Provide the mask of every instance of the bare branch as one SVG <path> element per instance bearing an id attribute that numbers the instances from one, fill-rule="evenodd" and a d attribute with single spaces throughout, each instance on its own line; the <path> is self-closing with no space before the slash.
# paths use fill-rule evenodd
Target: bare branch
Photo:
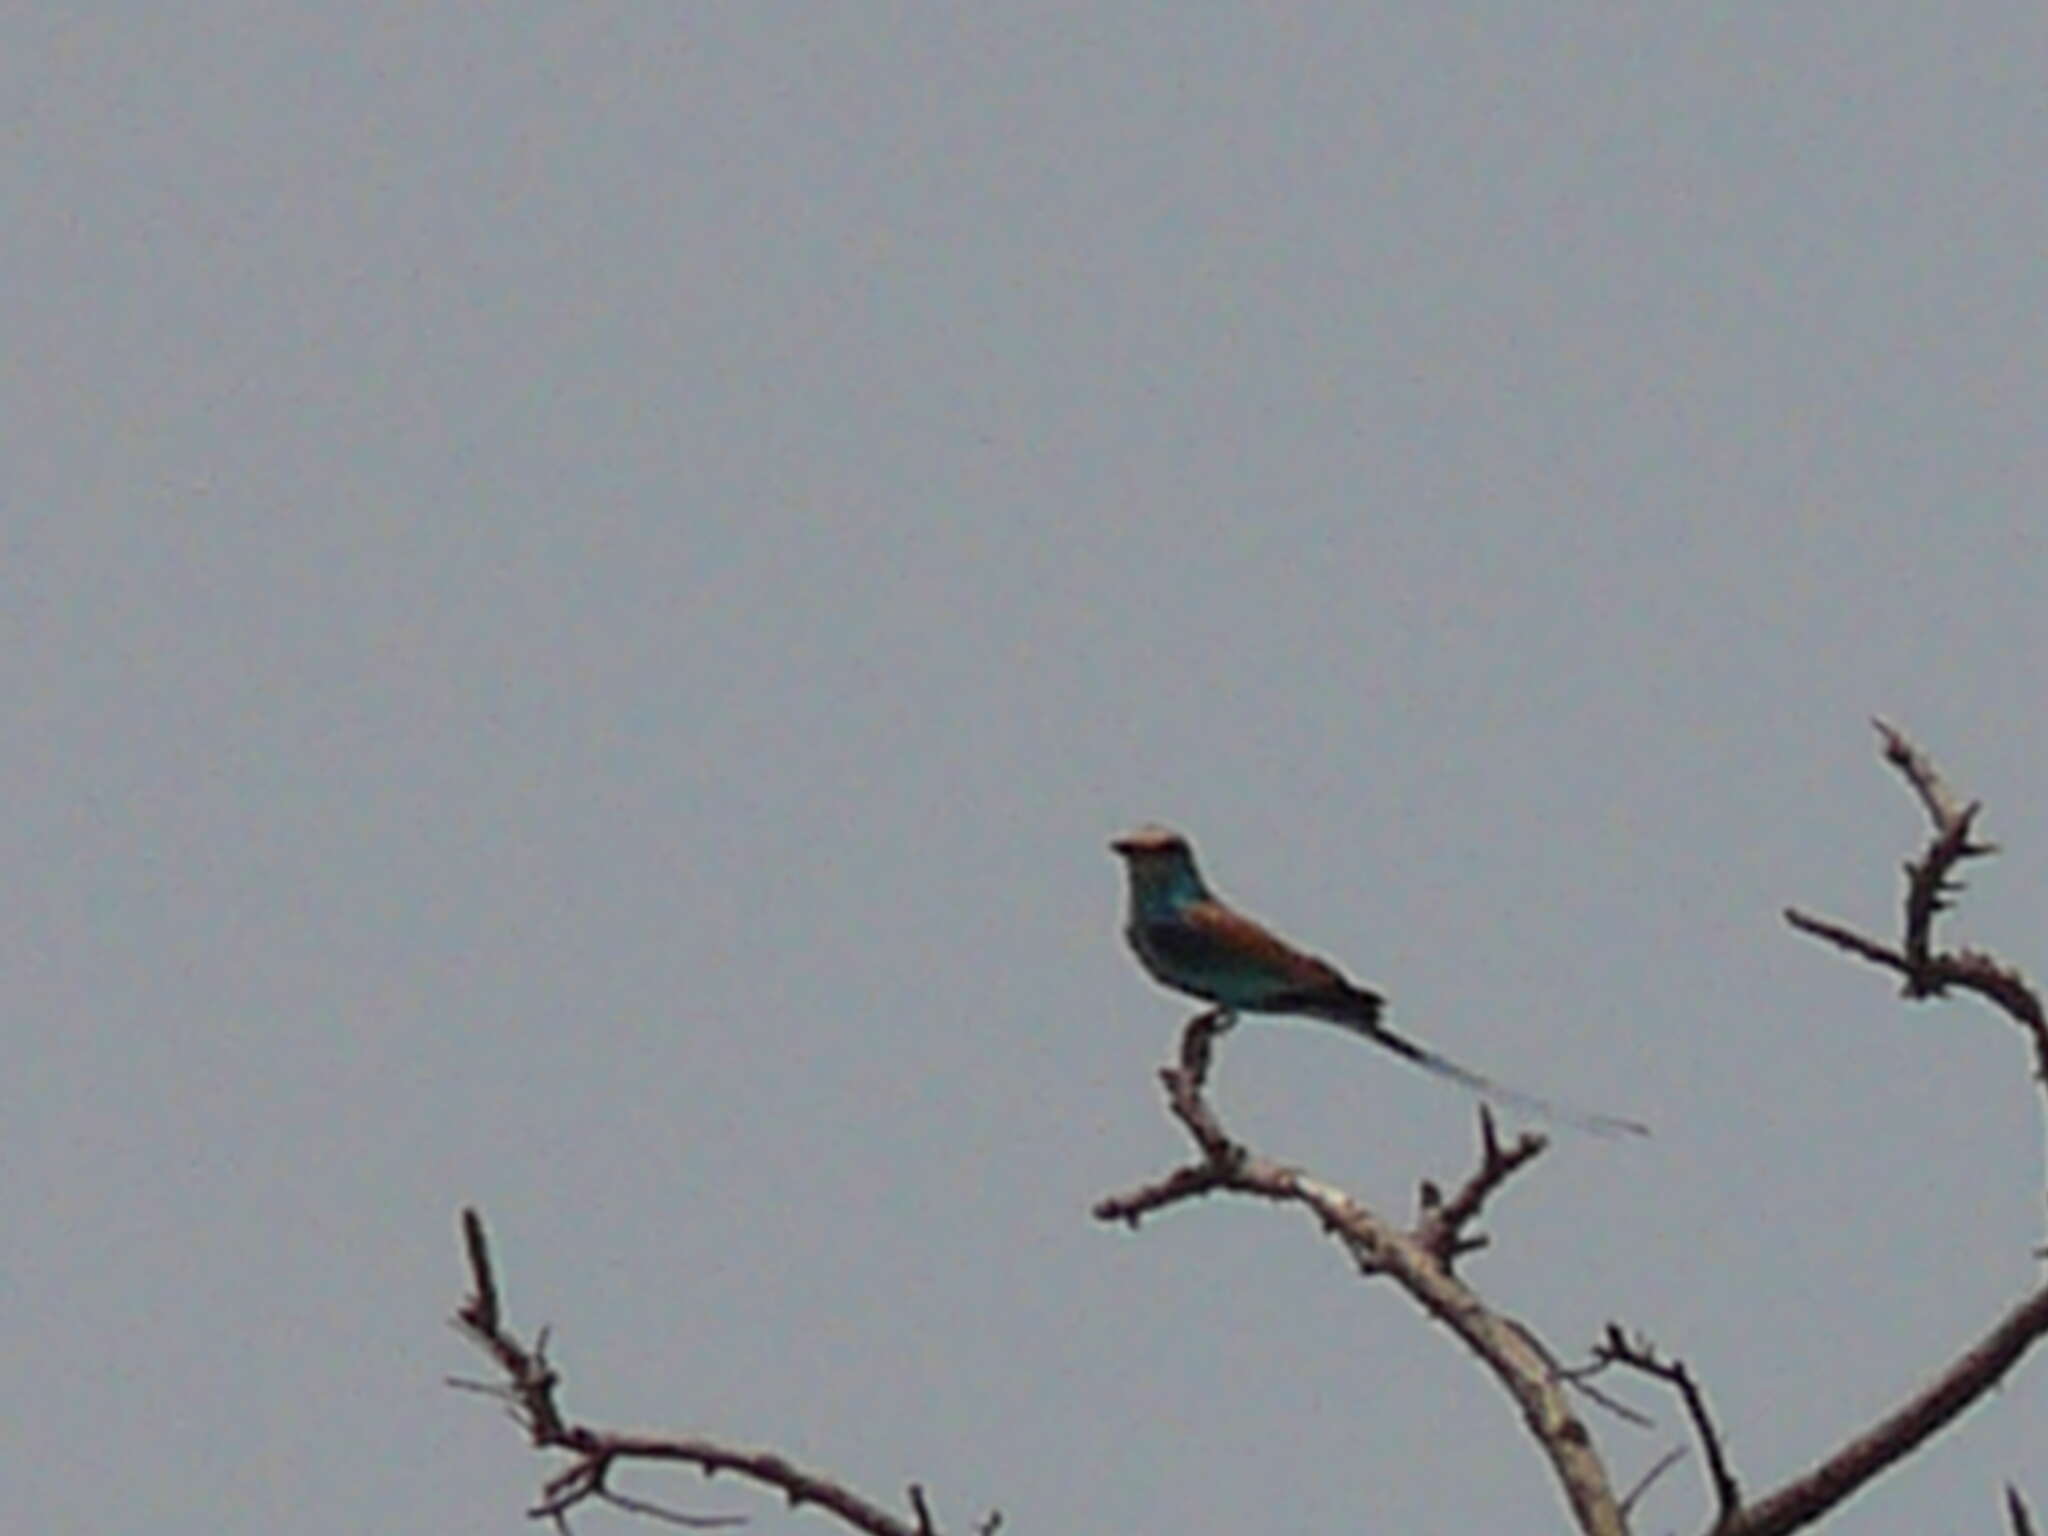
<path id="1" fill-rule="evenodd" d="M 1231 1140 L 1202 1096 L 1213 1058 L 1215 1040 L 1230 1027 L 1228 1013 L 1217 1008 L 1193 1017 L 1183 1031 L 1179 1062 L 1159 1070 L 1172 1112 L 1186 1127 L 1202 1153 L 1201 1159 L 1127 1192 L 1098 1201 L 1092 1212 L 1099 1221 L 1120 1221 L 1135 1229 L 1145 1215 L 1228 1186 L 1230 1174 L 1243 1165 L 1248 1153 Z"/>
<path id="2" fill-rule="evenodd" d="M 809 1503 L 868 1536 L 938 1536 L 921 1486 L 911 1488 L 914 1520 L 901 1519 L 832 1480 L 797 1466 L 772 1450 L 742 1448 L 702 1438 L 611 1431 L 565 1420 L 554 1399 L 560 1378 L 545 1358 L 546 1330 L 529 1349 L 503 1326 L 499 1297 L 481 1218 L 471 1208 L 462 1212 L 462 1230 L 474 1287 L 454 1318 L 458 1326 L 497 1363 L 508 1379 L 503 1387 L 454 1382 L 506 1400 L 536 1448 L 569 1452 L 575 1460 L 544 1484 L 542 1500 L 528 1512 L 567 1531 L 567 1512 L 586 1499 L 597 1499 L 629 1511 L 692 1527 L 716 1527 L 744 1523 L 740 1517 L 693 1517 L 614 1492 L 606 1484 L 612 1468 L 623 1461 L 673 1462 L 697 1466 L 706 1476 L 728 1471 L 779 1492 L 793 1509 Z"/>
<path id="3" fill-rule="evenodd" d="M 1978 807 L 1975 801 L 1965 805 L 1948 786 L 1927 756 L 1898 729 L 1880 717 L 1871 722 L 1883 739 L 1885 760 L 1900 770 L 1921 800 L 1937 832 L 1944 832 L 1974 815 Z"/>
<path id="4" fill-rule="evenodd" d="M 500 1317 L 499 1301 L 489 1256 L 485 1233 L 480 1216 L 473 1208 L 465 1208 L 461 1214 L 462 1233 L 472 1276 L 473 1291 L 460 1316 L 460 1321 L 472 1330 L 488 1336 L 497 1334 Z"/>
<path id="5" fill-rule="evenodd" d="M 1618 1325 L 1610 1324 L 1605 1341 L 1596 1352 L 1597 1357 L 1631 1368 L 1667 1383 L 1679 1393 L 1702 1449 L 1717 1502 L 1716 1532 L 1727 1529 L 1741 1506 L 1740 1489 L 1729 1466 L 1717 1430 L 1700 1389 L 1682 1360 L 1663 1358 L 1647 1338 L 1628 1339 Z"/>
<path id="6" fill-rule="evenodd" d="M 1657 1422 L 1654 1417 L 1635 1408 L 1594 1385 L 1594 1378 L 1611 1367 L 1615 1362 L 1596 1357 L 1589 1365 L 1560 1369 L 1561 1378 L 1603 1409 L 1635 1427 L 1643 1429 L 1654 1428 Z"/>
<path id="7" fill-rule="evenodd" d="M 1663 1456 L 1659 1457 L 1622 1499 L 1622 1509 L 1625 1516 L 1631 1515 L 1642 1497 L 1663 1474 L 1685 1457 L 1685 1448 L 1683 1444 L 1672 1446 Z"/>
<path id="8" fill-rule="evenodd" d="M 2012 1536 L 2036 1536 L 2034 1523 L 2026 1501 L 2014 1485 L 2008 1484 L 2006 1488 L 2008 1516 L 2012 1526 Z"/>
<path id="9" fill-rule="evenodd" d="M 1827 919 L 1818 918 L 1795 908 L 1787 907 L 1782 914 L 1790 925 L 1873 963 L 1896 970 L 1902 975 L 1910 975 L 1911 965 L 1901 952 Z"/>
<path id="10" fill-rule="evenodd" d="M 1484 1236 L 1468 1236 L 1465 1229 L 1480 1215 L 1487 1200 L 1519 1169 L 1531 1162 L 1547 1148 L 1547 1140 L 1538 1133 L 1522 1133 L 1512 1145 L 1503 1148 L 1490 1110 L 1483 1103 L 1478 1110 L 1481 1136 L 1481 1163 L 1448 1202 L 1433 1201 L 1434 1185 L 1424 1186 L 1423 1217 L 1414 1234 L 1449 1272 L 1458 1256 L 1486 1245 Z"/>
<path id="11" fill-rule="evenodd" d="M 626 1512 L 693 1529 L 731 1528 L 746 1525 L 748 1521 L 746 1516 L 693 1516 L 669 1509 L 656 1503 L 604 1489 L 599 1494 L 606 1502 Z"/>
<path id="12" fill-rule="evenodd" d="M 1994 845 L 1976 840 L 1972 830 L 1981 806 L 1961 800 L 1939 774 L 1930 758 L 1893 726 L 1877 721 L 1886 760 L 1902 774 L 1928 814 L 1933 834 L 1918 858 L 1907 862 L 1902 938 L 1896 948 L 1833 922 L 1788 909 L 1790 924 L 1855 956 L 1901 974 L 1908 999 L 1938 998 L 1953 989 L 1973 992 L 1994 1004 L 2026 1032 L 2033 1046 L 2036 1080 L 2048 1093 L 2048 1025 L 2040 996 L 2018 970 L 1979 950 L 1937 948 L 1932 929 L 1961 887 L 1954 874 L 1964 860 L 1996 852 Z M 1716 1526 L 1717 1536 L 1763 1536 L 1808 1526 L 1924 1443 L 1986 1394 L 2048 1331 L 2048 1285 L 2019 1302 L 1931 1383 L 1813 1468 Z"/>
<path id="13" fill-rule="evenodd" d="M 1748 1508 L 1725 1528 L 1724 1536 L 1772 1536 L 1812 1523 L 1893 1464 L 1907 1456 L 1994 1387 L 2031 1346 L 2048 1332 L 2048 1286 L 2042 1287 L 2015 1307 L 1978 1342 L 1921 1392 L 1807 1473 Z"/>
<path id="14" fill-rule="evenodd" d="M 1916 1000 L 1942 997 L 1953 989 L 1975 993 L 2006 1014 L 2030 1038 L 2036 1082 L 2048 1095 L 2048 1015 L 2039 994 L 2017 969 L 1984 952 L 1968 948 L 1938 950 L 1933 937 L 1934 920 L 1950 908 L 1961 887 L 1955 872 L 1964 860 L 1997 853 L 1996 845 L 1972 837 L 1980 803 L 1961 801 L 1935 768 L 1930 758 L 1893 726 L 1881 720 L 1874 722 L 1883 740 L 1885 759 L 1900 771 L 1927 811 L 1933 832 L 1920 857 L 1907 862 L 1902 942 L 1894 946 L 1793 908 L 1783 915 L 1796 928 L 1901 976 L 1903 995 Z"/>
<path id="15" fill-rule="evenodd" d="M 1136 1226 L 1145 1214 L 1219 1190 L 1302 1207 L 1349 1252 L 1364 1274 L 1388 1276 L 1473 1351 L 1508 1391 L 1549 1462 L 1582 1531 L 1595 1536 L 1625 1536 L 1625 1520 L 1590 1435 L 1567 1399 L 1564 1379 L 1551 1356 L 1523 1325 L 1494 1311 L 1452 1272 L 1449 1259 L 1469 1243 L 1463 1231 L 1507 1177 L 1542 1152 L 1543 1138 L 1524 1136 L 1511 1148 L 1501 1149 L 1488 1116 L 1482 1119 L 1482 1163 L 1448 1204 L 1426 1198 L 1422 1221 L 1411 1234 L 1340 1190 L 1252 1152 L 1229 1134 L 1203 1093 L 1221 1026 L 1214 1011 L 1193 1018 L 1183 1032 L 1178 1062 L 1161 1072 L 1171 1112 L 1187 1130 L 1200 1155 L 1196 1161 L 1132 1191 L 1106 1198 L 1093 1207 L 1096 1218 Z"/>

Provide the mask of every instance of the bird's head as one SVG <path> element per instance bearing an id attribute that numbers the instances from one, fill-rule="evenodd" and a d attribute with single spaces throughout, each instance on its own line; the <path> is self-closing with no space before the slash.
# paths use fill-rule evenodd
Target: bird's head
<path id="1" fill-rule="evenodd" d="M 1191 859 L 1191 846 L 1183 835 L 1163 825 L 1148 823 L 1113 839 L 1109 846 L 1120 856 L 1132 863 L 1170 858 Z"/>
<path id="2" fill-rule="evenodd" d="M 1109 847 L 1126 862 L 1134 896 L 1141 905 L 1168 904 L 1203 899 L 1209 895 L 1195 864 L 1191 846 L 1183 835 L 1159 824 L 1146 824 L 1112 840 Z"/>

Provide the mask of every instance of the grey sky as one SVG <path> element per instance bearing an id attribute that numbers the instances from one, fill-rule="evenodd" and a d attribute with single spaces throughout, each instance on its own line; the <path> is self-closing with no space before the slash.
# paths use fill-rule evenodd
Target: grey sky
<path id="1" fill-rule="evenodd" d="M 1781 927 L 1787 901 L 1882 926 L 1919 824 L 1863 722 L 1890 713 L 1936 754 L 2009 852 L 1974 878 L 1957 932 L 2048 971 L 2042 708 L 2048 112 L 2037 9 L 1865 3 L 1771 13 L 1554 7 L 245 7 L 11 15 L 0 34 L 7 132 L 0 680 L 7 698 L 0 1308 L 0 1481 L 20 1530 L 514 1532 L 540 1469 L 491 1410 L 438 1384 L 475 1364 L 442 1324 L 461 1286 L 453 1213 L 474 1200 L 492 1221 L 515 1322 L 553 1321 L 571 1409 L 778 1445 L 887 1499 L 917 1476 L 955 1522 L 998 1503 L 1021 1531 L 1545 1531 L 1564 1519 L 1505 1402 L 1393 1291 L 1361 1286 L 1299 1220 L 1217 1205 L 1126 1235 L 1094 1227 L 1087 1205 L 1181 1156 L 1152 1079 L 1183 1014 L 1122 953 L 1111 833 L 1150 817 L 1187 829 L 1220 889 L 1390 994 L 1395 1026 L 1502 1078 L 1654 1122 L 1647 1147 L 1570 1138 L 1496 1210 L 1481 1286 L 1565 1349 L 1620 1316 L 1695 1363 L 1756 1486 L 1801 1467 L 1916 1381 L 2034 1277 L 2041 1117 L 2012 1031 L 1968 1005 L 1918 1010 Z M 1247 1137 L 1397 1210 L 1469 1157 L 1470 1102 L 1330 1030 L 1267 1025 L 1227 1042 L 1218 1097 Z M 1831 1528 L 1992 1530 L 2006 1477 L 2048 1502 L 2040 1363 Z M 816 1523 L 682 1477 L 639 1486 L 773 1531 Z M 1693 1528 L 1703 1508 L 1690 1466 L 1660 1485 L 1644 1529 Z M 1681 1434 L 1668 1410 L 1657 1433 L 1601 1432 L 1624 1481 Z"/>

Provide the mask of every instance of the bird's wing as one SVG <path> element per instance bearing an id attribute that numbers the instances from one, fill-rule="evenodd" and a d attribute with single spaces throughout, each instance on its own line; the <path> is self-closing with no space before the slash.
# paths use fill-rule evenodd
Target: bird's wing
<path id="1" fill-rule="evenodd" d="M 1186 907 L 1167 942 L 1173 948 L 1174 958 L 1202 971 L 1229 970 L 1269 981 L 1275 995 L 1313 995 L 1349 985 L 1336 967 L 1287 943 L 1258 923 L 1216 901 L 1202 901 Z"/>
<path id="2" fill-rule="evenodd" d="M 1352 983 L 1333 965 L 1293 947 L 1254 921 L 1213 900 L 1189 904 L 1175 920 L 1147 926 L 1146 941 L 1175 978 L 1172 984 L 1224 1003 L 1256 1011 L 1305 1014 L 1350 1029 L 1428 1071 L 1496 1101 L 1601 1134 L 1648 1135 L 1647 1128 L 1637 1121 L 1595 1113 L 1508 1087 L 1383 1026 L 1379 1021 L 1383 998 Z"/>

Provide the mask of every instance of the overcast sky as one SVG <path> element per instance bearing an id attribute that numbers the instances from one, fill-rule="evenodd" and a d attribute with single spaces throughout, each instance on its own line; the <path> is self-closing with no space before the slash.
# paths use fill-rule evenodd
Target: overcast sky
<path id="1" fill-rule="evenodd" d="M 1087 1207 L 1185 1155 L 1153 1078 L 1185 1013 L 1122 950 L 1114 832 L 1156 818 L 1189 832 L 1222 891 L 1390 994 L 1396 1026 L 1502 1078 L 1654 1123 L 1647 1145 L 1568 1136 L 1495 1206 L 1471 1280 L 1566 1353 L 1618 1317 L 1693 1362 L 1752 1489 L 1799 1470 L 1918 1383 L 2036 1280 L 2042 1112 L 2017 1032 L 1977 1005 L 1920 1005 L 1781 925 L 1789 902 L 1887 930 L 1922 823 L 1865 724 L 1885 712 L 1936 754 L 2007 854 L 1976 871 L 1953 933 L 2047 972 L 2047 114 L 2039 8 L 1861 3 L 1734 7 L 239 6 L 14 10 L 0 28 L 6 110 L 0 687 L 5 689 L 0 1125 L 0 1483 L 20 1531 L 515 1533 L 544 1468 L 489 1405 L 440 1384 L 481 1364 L 443 1324 L 463 1289 L 454 1213 L 484 1209 L 515 1325 L 552 1324 L 571 1411 L 776 1446 L 887 1501 L 918 1477 L 956 1529 L 995 1504 L 1017 1532 L 1564 1530 L 1554 1485 L 1498 1390 L 1393 1288 L 1364 1284 L 1298 1215 L 1218 1203 L 1107 1231 Z M 1267 1023 L 1227 1040 L 1215 1090 L 1238 1132 L 1395 1213 L 1470 1165 L 1472 1102 L 1333 1030 Z M 1995 1531 L 2008 1477 L 2048 1508 L 2048 1368 L 2041 1361 L 1839 1517 L 1838 1532 Z M 636 1488 L 768 1532 L 822 1528 L 738 1488 L 673 1474 Z M 1654 1432 L 1593 1420 L 1624 1485 L 1685 1434 L 1667 1400 Z M 1693 1463 L 1658 1484 L 1643 1530 L 1697 1530 L 1707 1510 Z"/>

